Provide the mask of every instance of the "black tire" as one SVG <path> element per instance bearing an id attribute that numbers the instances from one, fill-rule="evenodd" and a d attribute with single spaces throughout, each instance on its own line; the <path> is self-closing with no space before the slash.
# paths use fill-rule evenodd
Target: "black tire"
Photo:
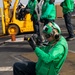
<path id="1" fill-rule="evenodd" d="M 16 25 L 9 25 L 7 29 L 7 32 L 9 35 L 14 34 L 16 35 L 20 33 L 20 30 L 18 26 Z"/>

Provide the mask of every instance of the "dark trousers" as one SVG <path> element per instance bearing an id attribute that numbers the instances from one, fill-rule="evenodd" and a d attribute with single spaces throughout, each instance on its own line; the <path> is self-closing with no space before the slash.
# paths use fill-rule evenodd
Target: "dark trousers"
<path id="1" fill-rule="evenodd" d="M 24 63 L 18 62 L 14 64 L 13 69 L 13 74 L 16 75 L 36 75 L 35 71 L 35 67 L 36 63 L 32 62 L 26 62 Z"/>
<path id="2" fill-rule="evenodd" d="M 70 12 L 66 14 L 64 14 L 64 18 L 67 30 L 68 30 L 69 36 L 70 37 L 74 37 L 73 27 L 71 21 L 71 12 Z"/>
<path id="3" fill-rule="evenodd" d="M 50 22 L 55 22 L 55 20 L 51 20 L 45 19 L 44 24 L 44 26 Z"/>
<path id="4" fill-rule="evenodd" d="M 35 31 L 38 36 L 38 38 L 39 36 L 41 40 L 40 28 L 39 23 L 36 23 L 35 26 Z"/>
<path id="5" fill-rule="evenodd" d="M 40 27 L 38 22 L 36 21 L 38 20 L 33 19 L 34 28 L 35 32 L 37 35 L 39 40 L 42 41 L 42 38 L 40 32 Z"/>

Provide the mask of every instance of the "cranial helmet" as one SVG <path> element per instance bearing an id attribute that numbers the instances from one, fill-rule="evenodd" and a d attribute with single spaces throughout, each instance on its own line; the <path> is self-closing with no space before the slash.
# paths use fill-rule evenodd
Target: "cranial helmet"
<path id="1" fill-rule="evenodd" d="M 54 29 L 50 26 L 49 25 L 49 24 L 45 25 L 43 28 L 43 32 L 47 34 L 51 34 L 53 30 Z"/>
<path id="2" fill-rule="evenodd" d="M 43 33 L 47 34 L 51 35 L 49 34 L 55 35 L 55 38 L 59 37 L 59 34 L 61 34 L 61 32 L 60 28 L 57 24 L 53 22 L 54 23 L 49 23 L 43 27 Z M 56 33 L 56 31 L 57 31 L 57 32 Z"/>
<path id="3" fill-rule="evenodd" d="M 53 22 L 54 23 L 49 23 L 43 27 L 43 32 L 47 34 L 51 34 L 53 31 L 53 29 L 56 29 L 60 35 L 61 33 L 61 32 L 60 28 L 57 24 Z"/>

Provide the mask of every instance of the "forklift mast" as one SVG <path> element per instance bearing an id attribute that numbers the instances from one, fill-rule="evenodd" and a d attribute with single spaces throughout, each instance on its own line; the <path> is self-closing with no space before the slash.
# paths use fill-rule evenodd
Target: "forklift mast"
<path id="1" fill-rule="evenodd" d="M 13 1 L 9 0 L 3 0 L 3 10 L 4 20 L 6 27 L 9 23 L 10 21 L 10 10 L 11 2 Z"/>
<path id="2" fill-rule="evenodd" d="M 13 8 L 13 12 L 12 19 L 12 23 L 15 19 L 16 15 L 16 11 L 19 1 L 20 0 L 15 0 L 15 2 Z"/>

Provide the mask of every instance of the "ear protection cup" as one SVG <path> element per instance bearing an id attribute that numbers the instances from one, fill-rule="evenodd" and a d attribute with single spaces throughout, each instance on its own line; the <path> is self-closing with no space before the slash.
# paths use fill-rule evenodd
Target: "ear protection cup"
<path id="1" fill-rule="evenodd" d="M 56 34 L 55 37 L 56 41 L 57 40 L 59 39 L 59 35 Z"/>
<path id="2" fill-rule="evenodd" d="M 59 40 L 59 34 L 57 30 L 58 29 L 53 29 L 53 34 L 55 39 L 58 40 Z"/>

